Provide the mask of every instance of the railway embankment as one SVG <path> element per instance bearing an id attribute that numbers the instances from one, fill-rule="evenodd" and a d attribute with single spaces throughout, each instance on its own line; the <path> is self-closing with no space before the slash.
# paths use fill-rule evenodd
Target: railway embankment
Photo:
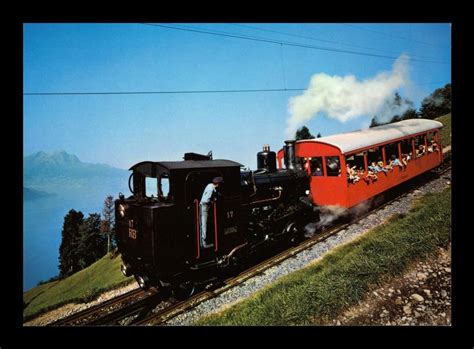
<path id="1" fill-rule="evenodd" d="M 170 324 L 225 325 L 271 325 L 392 324 L 449 324 L 450 314 L 450 259 L 449 248 L 451 232 L 451 195 L 449 179 L 446 175 L 418 189 L 412 194 L 382 210 L 391 212 L 380 225 L 381 212 L 368 217 L 358 224 L 366 227 L 375 224 L 325 255 L 294 273 L 288 273 L 273 283 L 268 283 L 257 291 L 250 294 L 248 298 L 236 296 L 233 306 L 215 307 L 200 310 L 201 315 L 212 313 L 201 318 L 198 313 L 184 314 Z M 372 317 L 350 316 L 352 310 L 362 306 L 372 310 Z M 393 301 L 392 307 L 381 298 L 385 293 L 386 298 Z M 278 269 L 287 269 L 284 265 Z M 256 285 L 259 280 L 252 280 Z M 370 222 L 379 220 L 378 224 Z"/>
<path id="2" fill-rule="evenodd" d="M 24 306 L 23 313 L 23 318 L 27 325 L 44 325 L 50 322 L 101 302 L 109 298 L 124 292 L 132 287 L 137 287 L 133 277 L 125 278 L 120 271 L 121 257 L 116 255 L 113 259 L 109 254 L 102 258 L 88 267 L 64 279 L 42 284 L 27 291 L 23 295 Z"/>

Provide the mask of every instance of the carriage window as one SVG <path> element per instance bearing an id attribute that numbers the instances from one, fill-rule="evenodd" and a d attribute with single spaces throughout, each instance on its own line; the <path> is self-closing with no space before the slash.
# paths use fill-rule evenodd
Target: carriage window
<path id="1" fill-rule="evenodd" d="M 145 177 L 145 181 L 146 195 L 148 197 L 157 197 L 158 189 L 158 179 L 153 177 Z"/>
<path id="2" fill-rule="evenodd" d="M 368 163 L 370 166 L 372 162 L 379 163 L 377 162 L 382 161 L 382 152 L 381 147 L 375 147 L 377 148 L 372 148 L 368 150 Z"/>
<path id="3" fill-rule="evenodd" d="M 362 172 L 365 171 L 364 158 L 364 152 L 360 152 L 362 153 L 353 154 L 349 156 L 346 157 L 346 164 L 349 164 L 350 168 L 352 168 L 355 166 L 354 170 L 358 172 Z"/>
<path id="4" fill-rule="evenodd" d="M 404 155 L 408 155 L 412 156 L 412 138 L 408 139 L 405 139 L 400 142 L 401 144 L 401 148 L 402 156 Z"/>
<path id="5" fill-rule="evenodd" d="M 420 135 L 416 137 L 415 138 L 415 146 L 416 156 L 417 158 L 422 156 L 426 154 L 425 139 L 425 135 Z"/>
<path id="6" fill-rule="evenodd" d="M 341 173 L 340 165 L 340 161 L 338 156 L 328 156 L 330 157 L 326 157 L 326 166 L 327 176 L 339 176 Z"/>
<path id="7" fill-rule="evenodd" d="M 428 146 L 427 149 L 428 153 L 432 153 L 438 151 L 439 149 L 439 147 L 436 141 L 436 132 L 429 132 L 427 135 L 427 142 Z"/>
<path id="8" fill-rule="evenodd" d="M 385 153 L 386 161 L 388 162 L 391 160 L 389 159 L 399 158 L 398 147 L 398 143 L 390 143 L 392 144 L 385 145 Z"/>
<path id="9" fill-rule="evenodd" d="M 429 132 L 427 135 L 427 139 L 428 143 L 430 143 L 432 139 L 433 141 L 435 137 L 434 138 L 435 133 L 433 132 Z"/>
<path id="10" fill-rule="evenodd" d="M 311 175 L 314 176 L 323 176 L 324 174 L 323 175 L 322 157 L 313 157 L 312 159 L 311 157 L 310 163 Z"/>

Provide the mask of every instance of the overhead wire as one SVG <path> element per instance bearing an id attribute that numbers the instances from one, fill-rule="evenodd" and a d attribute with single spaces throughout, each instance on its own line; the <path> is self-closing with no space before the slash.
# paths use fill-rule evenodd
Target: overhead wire
<path id="1" fill-rule="evenodd" d="M 301 38 L 311 40 L 324 42 L 334 44 L 350 47 L 362 48 L 362 49 L 381 52 L 398 53 L 394 51 L 382 50 L 374 48 L 346 43 L 339 41 L 330 40 L 318 38 L 311 36 L 301 35 L 275 30 L 265 28 L 261 28 L 245 24 L 233 23 L 229 23 L 229 24 L 240 27 L 253 29 L 254 30 L 269 32 L 284 35 Z M 413 57 L 417 57 L 425 59 L 434 59 L 436 58 L 424 56 L 411 56 Z"/>
<path id="2" fill-rule="evenodd" d="M 391 56 L 364 52 L 346 50 L 324 47 L 303 44 L 294 42 L 282 41 L 266 38 L 249 36 L 240 34 L 231 34 L 222 32 L 198 29 L 188 27 L 179 27 L 161 24 L 145 23 L 141 23 L 145 25 L 166 28 L 176 30 L 194 32 L 211 35 L 221 36 L 253 41 L 284 45 L 288 46 L 304 48 L 334 52 L 375 57 L 387 59 L 406 59 L 402 57 Z M 444 64 L 448 64 L 450 62 L 430 60 L 425 60 L 413 58 L 405 58 L 412 61 L 417 62 Z"/>
<path id="3" fill-rule="evenodd" d="M 368 28 L 361 26 L 357 26 L 352 24 L 342 23 L 343 25 L 348 26 L 362 30 L 368 31 L 391 37 L 393 37 L 418 43 L 435 47 L 443 47 L 441 46 L 436 44 L 424 42 L 423 41 L 415 40 L 408 38 L 396 35 L 389 33 L 379 31 Z"/>
<path id="4" fill-rule="evenodd" d="M 38 96 L 83 95 L 136 95 L 159 94 L 200 94 L 223 93 L 241 93 L 264 92 L 280 92 L 303 91 L 308 89 L 306 88 L 286 88 L 282 89 L 281 88 L 277 89 L 240 89 L 218 90 L 186 90 L 152 91 L 113 91 L 91 92 L 27 92 L 22 94 L 25 96 Z M 424 85 L 437 84 L 444 83 L 444 81 L 438 81 L 434 82 L 430 82 L 413 84 L 414 85 Z"/>

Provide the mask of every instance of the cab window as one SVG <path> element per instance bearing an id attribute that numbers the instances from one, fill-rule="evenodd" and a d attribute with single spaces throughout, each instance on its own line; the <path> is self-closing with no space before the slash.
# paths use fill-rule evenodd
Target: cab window
<path id="1" fill-rule="evenodd" d="M 160 200 L 167 201 L 170 199 L 170 188 L 169 177 L 167 173 L 162 175 L 161 175 L 158 181 L 158 191 Z"/>
<path id="2" fill-rule="evenodd" d="M 153 197 L 157 197 L 158 195 L 158 179 L 153 177 L 145 177 L 145 189 L 146 196 L 150 198 Z"/>

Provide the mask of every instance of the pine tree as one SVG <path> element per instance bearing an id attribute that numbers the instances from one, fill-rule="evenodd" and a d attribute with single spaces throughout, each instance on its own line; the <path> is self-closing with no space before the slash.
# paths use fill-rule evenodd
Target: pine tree
<path id="1" fill-rule="evenodd" d="M 374 116 L 371 121 L 369 128 L 375 127 L 380 125 L 377 120 L 377 116 Z"/>
<path id="2" fill-rule="evenodd" d="M 59 252 L 59 262 L 60 276 L 62 277 L 67 276 L 79 270 L 78 262 L 80 253 L 79 249 L 78 249 L 80 241 L 80 229 L 83 224 L 84 214 L 71 209 L 65 216 L 62 231 L 62 239 Z"/>
<path id="3" fill-rule="evenodd" d="M 109 253 L 111 249 L 114 245 L 114 230 L 115 232 L 114 225 L 114 205 L 113 196 L 109 195 L 105 199 L 102 213 L 103 219 L 101 225 L 101 232 L 107 236 L 107 253 Z"/>
<path id="4" fill-rule="evenodd" d="M 82 269 L 90 265 L 102 257 L 106 254 L 107 242 L 106 237 L 101 232 L 101 223 L 100 214 L 96 213 L 91 213 L 87 219 L 85 219 L 79 230 L 80 242 L 78 248 L 80 254 L 78 260 L 78 265 L 80 269 Z"/>
<path id="5" fill-rule="evenodd" d="M 305 126 L 304 126 L 297 130 L 295 137 L 296 140 L 309 139 L 314 139 L 315 137 L 310 133 L 309 129 Z"/>

